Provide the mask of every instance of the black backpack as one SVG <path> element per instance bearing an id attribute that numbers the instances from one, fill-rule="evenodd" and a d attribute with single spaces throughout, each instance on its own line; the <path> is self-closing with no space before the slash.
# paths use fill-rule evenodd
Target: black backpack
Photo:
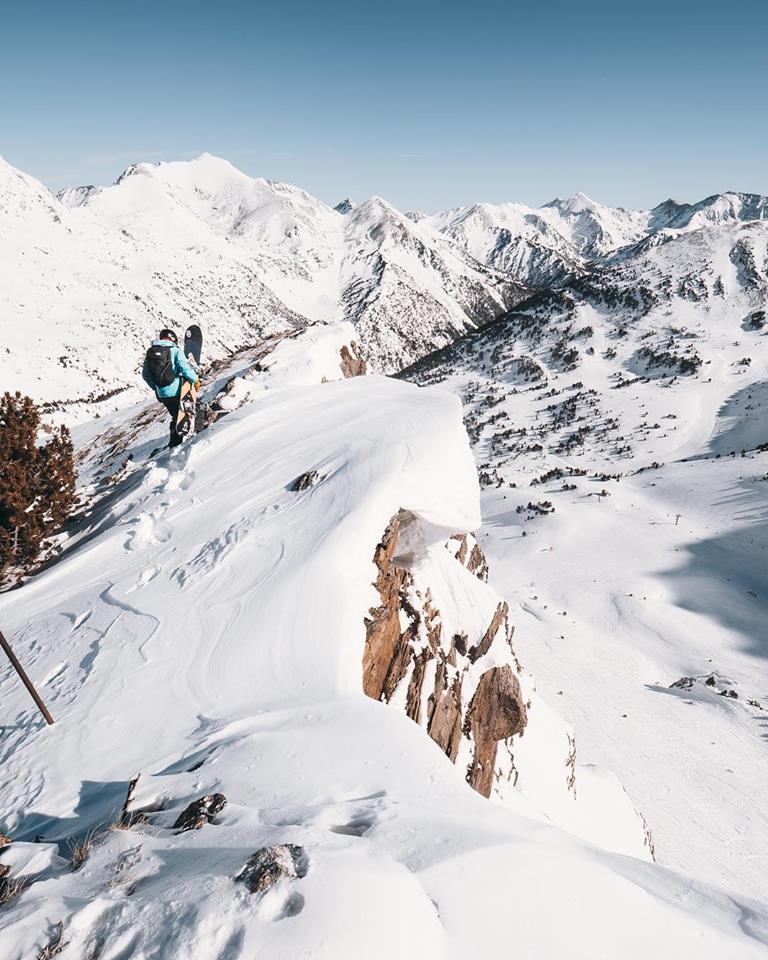
<path id="1" fill-rule="evenodd" d="M 156 387 L 166 387 L 172 384 L 176 377 L 173 366 L 171 348 L 166 345 L 152 345 L 146 352 L 146 361 L 149 374 Z"/>

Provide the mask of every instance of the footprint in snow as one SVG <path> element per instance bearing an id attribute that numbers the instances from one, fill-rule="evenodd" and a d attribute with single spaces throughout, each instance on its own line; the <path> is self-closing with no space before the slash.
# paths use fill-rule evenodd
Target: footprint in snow
<path id="1" fill-rule="evenodd" d="M 377 822 L 377 817 L 371 810 L 359 810 L 353 814 L 351 818 L 345 823 L 332 825 L 328 828 L 333 833 L 350 836 L 361 837 L 365 835 Z"/>
<path id="2" fill-rule="evenodd" d="M 124 545 L 126 550 L 133 551 L 154 544 L 167 542 L 172 537 L 172 529 L 159 513 L 151 514 L 144 513 L 134 523 L 135 527 L 130 533 Z"/>
<path id="3" fill-rule="evenodd" d="M 178 490 L 185 491 L 189 489 L 193 482 L 195 477 L 194 472 L 190 470 L 186 470 L 172 473 L 165 484 L 164 489 L 168 491 L 174 491 Z"/>

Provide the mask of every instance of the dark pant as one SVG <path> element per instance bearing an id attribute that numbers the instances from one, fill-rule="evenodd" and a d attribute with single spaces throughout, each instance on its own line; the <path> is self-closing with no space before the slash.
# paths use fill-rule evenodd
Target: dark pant
<path id="1" fill-rule="evenodd" d="M 176 427 L 179 410 L 180 400 L 180 393 L 182 384 L 180 380 L 176 394 L 171 397 L 158 397 L 159 401 L 165 406 L 171 416 L 170 429 L 169 447 L 174 447 L 182 443 L 182 438 L 177 432 Z"/>

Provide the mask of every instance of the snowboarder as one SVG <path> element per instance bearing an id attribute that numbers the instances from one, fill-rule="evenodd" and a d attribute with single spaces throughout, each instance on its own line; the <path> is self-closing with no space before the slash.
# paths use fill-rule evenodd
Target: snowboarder
<path id="1" fill-rule="evenodd" d="M 142 372 L 143 379 L 150 388 L 154 390 L 157 398 L 167 409 L 171 417 L 169 447 L 174 447 L 180 444 L 183 438 L 177 431 L 181 387 L 185 380 L 199 389 L 200 385 L 198 374 L 179 348 L 177 335 L 171 330 L 166 328 L 161 331 L 158 339 L 153 341 L 146 355 Z"/>

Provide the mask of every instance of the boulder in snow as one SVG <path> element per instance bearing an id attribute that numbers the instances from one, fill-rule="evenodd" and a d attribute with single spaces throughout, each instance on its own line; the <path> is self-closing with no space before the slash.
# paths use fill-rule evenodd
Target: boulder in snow
<path id="1" fill-rule="evenodd" d="M 260 849 L 250 857 L 235 878 L 236 882 L 245 884 L 250 893 L 263 894 L 282 879 L 295 879 L 303 876 L 307 873 L 306 854 L 302 847 L 294 844 L 277 844 Z"/>
<path id="2" fill-rule="evenodd" d="M 204 796 L 194 801 L 187 806 L 174 823 L 174 829 L 184 832 L 199 829 L 211 822 L 216 815 L 221 812 L 227 803 L 226 797 L 220 793 L 213 794 Z"/>

